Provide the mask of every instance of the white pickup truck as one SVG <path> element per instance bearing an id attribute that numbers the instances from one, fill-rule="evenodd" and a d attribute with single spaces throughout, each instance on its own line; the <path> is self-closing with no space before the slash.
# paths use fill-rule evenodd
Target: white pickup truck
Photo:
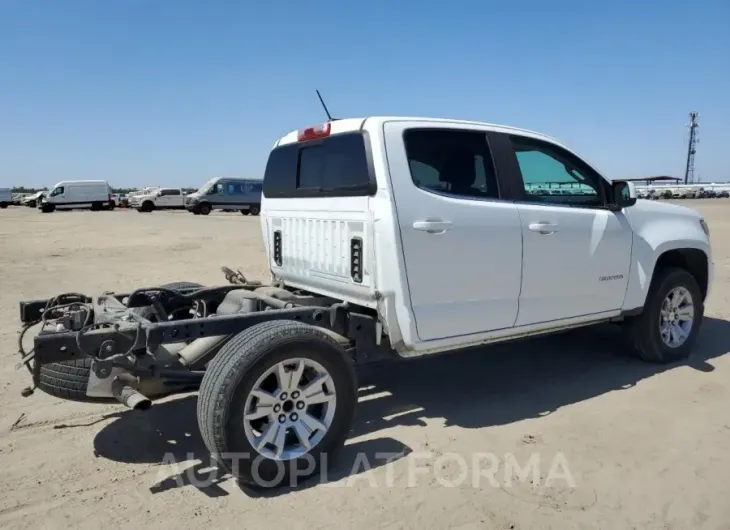
<path id="1" fill-rule="evenodd" d="M 157 188 L 144 193 L 137 194 L 129 196 L 129 208 L 135 208 L 140 212 L 150 212 L 156 210 L 181 209 L 185 209 L 185 196 L 182 189 L 172 188 Z"/>
<path id="2" fill-rule="evenodd" d="M 182 283 L 90 297 L 68 294 L 45 300 L 21 302 L 20 313 L 26 328 L 42 319 L 47 325 L 24 358 L 39 389 L 69 399 L 114 398 L 132 408 L 146 408 L 160 383 L 168 389 L 200 384 L 197 414 L 203 440 L 220 465 L 243 482 L 266 486 L 288 484 L 315 473 L 346 440 L 357 401 L 356 365 L 389 358 L 408 358 L 538 335 L 603 322 L 618 322 L 626 329 L 627 344 L 615 344 L 650 362 L 672 362 L 689 356 L 698 333 L 713 274 L 708 226 L 696 211 L 673 205 L 637 200 L 633 183 L 610 181 L 568 148 L 543 134 L 484 123 L 435 119 L 374 117 L 338 120 L 292 132 L 275 143 L 264 176 L 261 225 L 272 281 L 267 287 L 248 280 L 240 273 L 225 269 L 229 285 L 205 288 L 196 284 Z"/>

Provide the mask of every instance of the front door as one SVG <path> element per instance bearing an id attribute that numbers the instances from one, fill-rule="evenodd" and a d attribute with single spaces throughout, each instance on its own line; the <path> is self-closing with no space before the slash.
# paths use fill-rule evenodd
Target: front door
<path id="1" fill-rule="evenodd" d="M 590 315 L 621 309 L 628 282 L 633 234 L 628 221 L 622 212 L 611 211 L 606 207 L 609 183 L 587 164 L 571 153 L 553 144 L 530 138 L 510 136 L 524 186 L 524 200 L 517 202 L 523 232 L 523 271 L 517 326 Z"/>
<path id="2" fill-rule="evenodd" d="M 521 272 L 522 250 L 520 219 L 514 203 L 501 200 L 485 132 L 468 126 L 426 125 L 410 122 L 388 122 L 384 128 L 387 157 L 403 252 L 411 306 L 419 338 L 427 340 L 472 334 L 512 327 L 517 316 Z"/>

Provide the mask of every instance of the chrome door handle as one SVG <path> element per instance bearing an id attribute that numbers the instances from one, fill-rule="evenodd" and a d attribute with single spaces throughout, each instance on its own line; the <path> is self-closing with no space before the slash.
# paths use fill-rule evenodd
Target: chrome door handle
<path id="1" fill-rule="evenodd" d="M 537 232 L 543 235 L 548 235 L 553 233 L 557 231 L 557 225 L 547 222 L 538 222 L 536 223 L 531 223 L 529 226 L 530 231 Z"/>
<path id="2" fill-rule="evenodd" d="M 428 233 L 434 234 L 438 234 L 443 233 L 451 228 L 452 223 L 447 221 L 415 221 L 413 224 L 413 228 L 417 230 L 424 231 Z"/>

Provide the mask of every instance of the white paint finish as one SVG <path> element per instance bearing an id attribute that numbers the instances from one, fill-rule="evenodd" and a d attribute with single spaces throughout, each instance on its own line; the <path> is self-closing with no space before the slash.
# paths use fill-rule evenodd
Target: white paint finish
<path id="1" fill-rule="evenodd" d="M 713 272 L 713 266 L 710 242 L 700 225 L 701 215 L 693 209 L 682 206 L 640 199 L 633 207 L 626 209 L 626 214 L 631 224 L 634 235 L 634 243 L 632 257 L 631 274 L 623 308 L 628 309 L 640 307 L 644 304 L 657 259 L 665 252 L 676 249 L 688 248 L 700 250 L 708 256 L 709 277 L 708 294 L 711 286 Z"/>
<path id="2" fill-rule="evenodd" d="M 111 188 L 107 182 L 102 180 L 96 180 L 94 181 L 63 181 L 56 184 L 49 192 L 43 200 L 47 203 L 53 205 L 58 209 L 85 208 L 91 208 L 92 203 L 97 203 L 108 204 L 111 193 Z"/>
<path id="3" fill-rule="evenodd" d="M 420 189 L 413 183 L 402 138 L 405 129 L 413 125 L 409 122 L 390 122 L 385 125 L 385 144 L 388 155 L 389 172 L 397 211 L 397 217 L 412 309 L 419 338 L 425 340 L 471 334 L 513 326 L 516 318 L 520 288 L 522 252 L 520 221 L 516 206 L 510 202 L 447 197 Z"/>
<path id="4" fill-rule="evenodd" d="M 523 246 L 523 264 L 522 285 L 519 303 L 519 314 L 516 325 L 520 326 L 621 309 L 628 281 L 632 241 L 632 231 L 624 214 L 605 210 L 536 204 L 519 204 L 517 207 L 522 220 Z M 530 225 L 546 221 L 553 226 L 553 232 L 546 234 L 530 230 Z"/>
<path id="5" fill-rule="evenodd" d="M 272 252 L 272 223 L 288 221 L 295 231 L 318 219 L 331 221 L 319 224 L 321 233 L 307 236 L 314 246 L 295 248 L 297 267 L 289 269 L 272 267 L 272 275 L 290 285 L 377 309 L 383 328 L 397 352 L 406 357 L 424 355 L 606 321 L 643 304 L 656 260 L 663 251 L 672 248 L 697 248 L 710 255 L 709 241 L 699 226 L 699 214 L 688 209 L 644 200 L 618 214 L 602 210 L 565 209 L 548 219 L 527 204 L 516 205 L 497 201 L 472 201 L 437 197 L 414 187 L 404 167 L 403 142 L 389 137 L 387 152 L 384 130 L 412 125 L 516 133 L 546 141 L 571 151 L 546 135 L 484 123 L 420 118 L 375 118 L 341 120 L 332 124 L 332 134 L 361 129 L 368 131 L 378 192 L 370 198 L 292 199 L 262 199 L 262 223 L 267 252 Z M 337 263 L 338 246 L 323 254 L 320 243 L 337 233 L 334 227 L 353 220 L 363 222 L 367 287 L 337 280 L 344 262 Z M 453 224 L 444 234 L 433 234 L 413 229 L 413 223 L 433 215 Z M 551 236 L 529 230 L 529 225 L 549 220 L 556 228 Z M 524 293 L 516 323 L 515 300 L 509 296 L 516 284 Z M 599 282 L 600 277 L 624 273 L 624 279 Z M 296 141 L 296 131 L 279 140 L 276 145 Z M 423 317 L 422 338 L 418 335 L 415 315 Z M 524 284 L 521 238 L 525 237 Z M 318 268 L 336 272 L 330 275 L 318 273 Z M 518 248 L 521 259 L 513 262 Z"/>
<path id="6" fill-rule="evenodd" d="M 270 269 L 275 276 L 290 285 L 315 290 L 320 293 L 369 306 L 375 306 L 371 275 L 373 256 L 372 238 L 369 228 L 371 224 L 367 197 L 346 197 L 344 198 L 266 199 L 262 224 L 268 244 Z M 362 282 L 355 282 L 351 275 L 350 252 L 350 240 L 357 236 L 363 240 L 363 273 Z M 273 244 L 273 233 L 279 229 L 282 234 L 282 266 L 276 265 L 271 249 Z"/>

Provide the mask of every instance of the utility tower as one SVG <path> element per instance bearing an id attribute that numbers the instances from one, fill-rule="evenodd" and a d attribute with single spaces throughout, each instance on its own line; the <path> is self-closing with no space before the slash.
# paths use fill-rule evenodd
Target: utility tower
<path id="1" fill-rule="evenodd" d="M 694 162 L 696 150 L 696 145 L 698 141 L 697 131 L 699 126 L 698 119 L 698 112 L 693 111 L 689 113 L 690 122 L 688 126 L 690 131 L 688 145 L 685 176 L 684 181 L 685 184 L 694 183 Z"/>

